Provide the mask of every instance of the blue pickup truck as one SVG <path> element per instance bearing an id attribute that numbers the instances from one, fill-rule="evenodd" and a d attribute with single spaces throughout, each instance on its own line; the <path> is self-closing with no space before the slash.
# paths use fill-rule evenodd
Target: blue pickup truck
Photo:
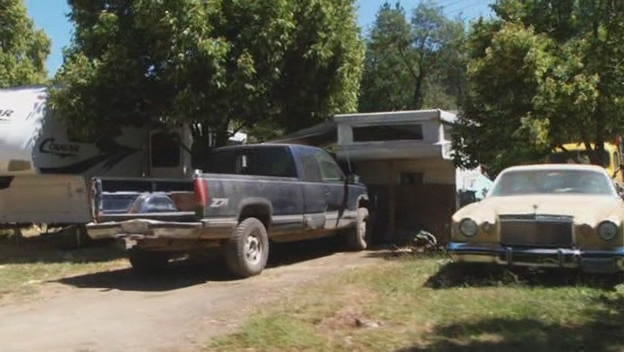
<path id="1" fill-rule="evenodd" d="M 369 201 L 366 188 L 355 176 L 345 176 L 333 158 L 323 149 L 300 145 L 258 144 L 219 148 L 210 154 L 205 173 L 197 173 L 193 179 L 186 181 L 174 180 L 98 178 L 93 180 L 91 193 L 93 222 L 87 225 L 89 236 L 96 239 L 117 238 L 126 246 L 134 269 L 141 271 L 152 271 L 163 268 L 174 255 L 214 247 L 221 249 L 231 272 L 242 278 L 259 274 L 267 263 L 271 242 L 289 242 L 336 235 L 344 236 L 349 247 L 354 250 L 366 249 L 369 236 Z"/>

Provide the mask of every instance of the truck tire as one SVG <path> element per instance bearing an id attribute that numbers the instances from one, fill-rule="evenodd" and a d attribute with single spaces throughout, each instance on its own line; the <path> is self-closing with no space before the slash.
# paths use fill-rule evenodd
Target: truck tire
<path id="1" fill-rule="evenodd" d="M 225 248 L 225 257 L 228 268 L 232 273 L 241 278 L 244 278 L 256 275 L 262 272 L 266 265 L 268 259 L 269 249 L 269 243 L 267 231 L 263 223 L 256 218 L 251 217 L 245 219 L 238 224 Z"/>
<path id="2" fill-rule="evenodd" d="M 129 260 L 132 266 L 133 271 L 142 274 L 154 274 L 163 272 L 167 265 L 170 258 L 168 253 L 164 252 L 148 251 L 134 249 L 129 252 Z"/>
<path id="3" fill-rule="evenodd" d="M 357 213 L 355 228 L 350 230 L 347 234 L 347 245 L 350 250 L 359 251 L 366 249 L 368 245 L 369 235 L 369 213 L 367 208 L 358 208 Z"/>

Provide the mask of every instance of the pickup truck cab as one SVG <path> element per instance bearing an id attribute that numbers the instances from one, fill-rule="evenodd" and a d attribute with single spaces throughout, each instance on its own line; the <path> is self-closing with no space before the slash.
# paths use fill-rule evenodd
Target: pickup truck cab
<path id="1" fill-rule="evenodd" d="M 288 242 L 344 234 L 351 249 L 360 250 L 367 248 L 368 232 L 369 202 L 365 186 L 359 183 L 355 177 L 346 177 L 332 157 L 320 148 L 298 145 L 274 144 L 260 144 L 219 148 L 211 153 L 205 173 L 197 173 L 192 180 L 94 179 L 92 189 L 92 208 L 94 221 L 87 225 L 89 236 L 96 239 L 113 237 L 121 240 L 129 251 L 130 260 L 134 268 L 140 271 L 151 271 L 161 268 L 175 255 L 212 247 L 222 248 L 229 270 L 242 278 L 260 273 L 266 265 L 271 242 Z"/>

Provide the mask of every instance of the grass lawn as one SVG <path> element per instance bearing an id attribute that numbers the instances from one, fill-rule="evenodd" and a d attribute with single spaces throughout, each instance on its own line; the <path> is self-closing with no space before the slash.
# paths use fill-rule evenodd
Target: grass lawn
<path id="1" fill-rule="evenodd" d="M 71 250 L 62 250 L 57 244 L 42 238 L 35 237 L 23 239 L 19 244 L 6 238 L 0 238 L 0 302 L 10 296 L 20 296 L 37 293 L 42 282 L 54 280 L 69 276 L 124 267 L 128 265 L 121 251 L 106 247 L 98 248 L 87 248 Z"/>
<path id="2" fill-rule="evenodd" d="M 237 333 L 212 341 L 204 351 L 475 351 L 624 351 L 624 285 L 614 286 L 610 279 L 598 277 L 579 277 L 561 272 L 535 273 L 513 273 L 500 268 L 478 269 L 449 263 L 439 258 L 411 258 L 396 260 L 389 260 L 378 266 L 357 270 L 305 289 L 278 304 L 259 310 Z"/>

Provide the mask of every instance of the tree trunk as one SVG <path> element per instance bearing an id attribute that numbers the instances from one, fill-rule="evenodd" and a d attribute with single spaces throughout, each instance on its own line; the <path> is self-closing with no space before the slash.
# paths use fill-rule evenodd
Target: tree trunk
<path id="1" fill-rule="evenodd" d="M 422 89 L 424 78 L 424 70 L 421 68 L 419 68 L 419 73 L 417 78 L 416 78 L 414 94 L 414 109 L 418 110 L 422 108 L 424 101 L 424 99 Z"/>
<path id="2" fill-rule="evenodd" d="M 215 142 L 215 147 L 221 147 L 227 145 L 230 137 L 229 131 L 227 129 L 219 128 L 220 129 L 216 131 Z"/>
<path id="3" fill-rule="evenodd" d="M 604 120 L 604 116 L 599 108 L 598 108 L 595 115 L 596 127 L 596 132 L 595 130 L 596 135 L 595 139 L 594 152 L 595 160 L 592 160 L 592 164 L 602 166 L 605 164 L 604 155 L 604 135 L 605 131 Z"/>
<path id="4" fill-rule="evenodd" d="M 229 130 L 231 120 L 228 118 L 224 118 L 218 125 L 216 128 L 215 133 L 215 147 L 221 147 L 227 145 L 230 137 L 231 137 Z"/>

